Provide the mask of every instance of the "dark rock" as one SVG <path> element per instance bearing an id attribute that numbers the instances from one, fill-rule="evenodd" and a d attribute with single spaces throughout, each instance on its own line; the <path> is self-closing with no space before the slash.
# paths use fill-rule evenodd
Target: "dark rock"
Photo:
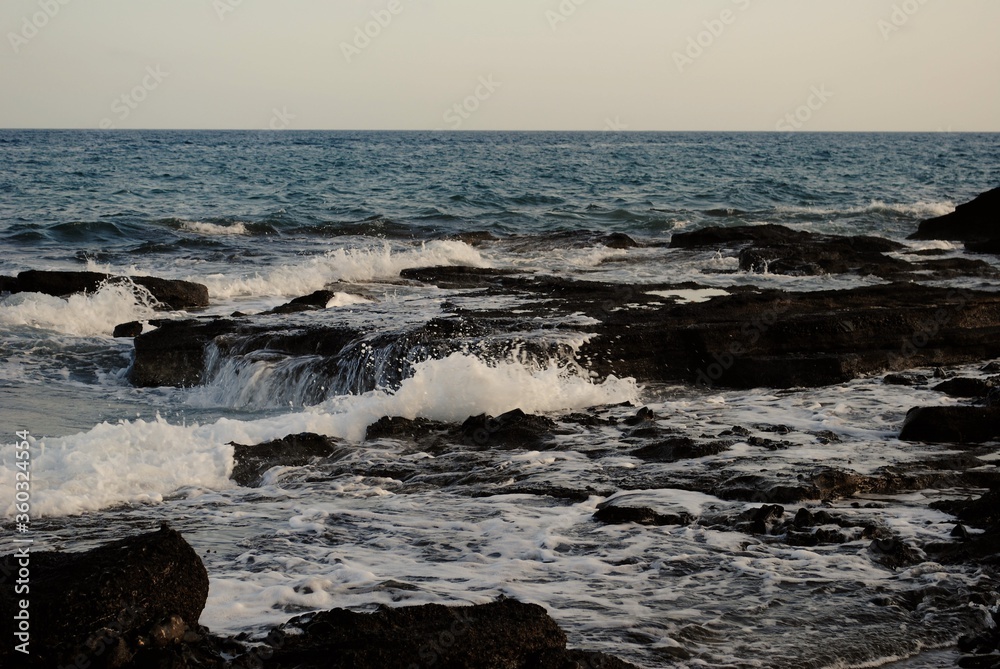
<path id="1" fill-rule="evenodd" d="M 440 266 L 438 267 L 414 268 L 403 269 L 400 273 L 401 278 L 435 285 L 440 288 L 449 289 L 477 288 L 493 284 L 498 277 L 509 276 L 517 273 L 516 271 L 490 268 L 483 268 L 467 266 Z"/>
<path id="2" fill-rule="evenodd" d="M 909 386 L 914 386 L 926 384 L 928 380 L 926 376 L 917 374 L 900 374 L 890 374 L 884 377 L 883 383 L 888 385 Z"/>
<path id="3" fill-rule="evenodd" d="M 0 276 L 0 294 L 7 293 L 15 293 L 20 292 L 19 282 L 16 277 Z"/>
<path id="4" fill-rule="evenodd" d="M 234 468 L 231 478 L 242 486 L 252 487 L 259 485 L 264 473 L 275 466 L 299 467 L 307 465 L 324 458 L 329 458 L 337 452 L 340 441 L 333 438 L 310 433 L 302 433 L 255 445 L 231 444 L 235 447 L 234 458 Z"/>
<path id="5" fill-rule="evenodd" d="M 620 506 L 616 504 L 602 503 L 593 515 L 594 520 L 608 524 L 623 524 L 632 523 L 655 526 L 678 525 L 688 525 L 694 520 L 690 514 L 684 512 L 672 513 L 661 513 L 647 507 L 640 507 Z"/>
<path id="6" fill-rule="evenodd" d="M 469 231 L 450 235 L 448 239 L 462 242 L 474 247 L 480 246 L 487 242 L 499 241 L 498 238 L 489 231 Z"/>
<path id="7" fill-rule="evenodd" d="M 141 334 L 143 329 L 143 324 L 137 321 L 131 321 L 133 322 L 123 323 L 116 326 L 113 331 L 113 337 L 118 338 L 128 338 L 135 337 Z"/>
<path id="8" fill-rule="evenodd" d="M 721 499 L 772 504 L 792 504 L 807 500 L 820 500 L 823 496 L 819 488 L 809 482 L 804 481 L 779 479 L 750 474 L 740 474 L 723 480 L 710 491 Z"/>
<path id="9" fill-rule="evenodd" d="M 95 292 L 103 282 L 122 283 L 132 283 L 146 289 L 159 303 L 158 307 L 173 310 L 180 310 L 207 307 L 209 303 L 209 296 L 207 287 L 201 284 L 177 280 L 169 280 L 153 277 L 118 277 L 96 272 L 56 271 L 31 271 L 21 272 L 18 276 L 18 287 L 21 292 L 36 292 L 61 297 L 83 292 Z"/>
<path id="10" fill-rule="evenodd" d="M 462 442 L 467 445 L 485 448 L 518 449 L 532 449 L 545 448 L 551 440 L 556 427 L 555 422 L 546 417 L 526 414 L 518 408 L 494 418 L 485 414 L 468 418 L 461 427 Z"/>
<path id="11" fill-rule="evenodd" d="M 671 463 L 681 460 L 699 458 L 718 454 L 730 448 L 731 443 L 721 442 L 695 443 L 692 439 L 685 437 L 676 437 L 642 447 L 631 452 L 633 456 L 649 462 Z"/>
<path id="12" fill-rule="evenodd" d="M 1000 188 L 996 188 L 981 195 L 970 202 L 959 205 L 955 212 L 922 222 L 916 232 L 910 235 L 909 239 L 922 240 L 984 241 L 1000 239 Z"/>
<path id="13" fill-rule="evenodd" d="M 87 659 L 95 667 L 124 667 L 145 647 L 173 645 L 190 629 L 195 629 L 208 595 L 208 576 L 200 558 L 179 533 L 164 527 L 160 531 L 112 542 L 84 553 L 31 553 L 30 558 L 30 662 L 40 667 L 72 666 L 79 656 Z M 0 590 L 0 612 L 4 638 L 15 639 L 13 627 L 16 603 L 13 587 Z M 14 643 L 9 641 L 0 646 L 0 664 L 11 667 L 16 659 L 27 659 L 13 653 Z M 1 568 L 17 570 L 17 557 L 10 555 L 0 558 Z"/>
<path id="14" fill-rule="evenodd" d="M 783 507 L 779 505 L 765 505 L 757 509 L 752 509 L 741 514 L 741 518 L 743 525 L 747 527 L 751 533 L 763 535 L 772 533 L 781 526 L 785 511 Z"/>
<path id="15" fill-rule="evenodd" d="M 912 409 L 908 412 L 899 437 L 901 441 L 939 443 L 976 444 L 1000 439 L 1000 407 L 943 406 L 939 407 L 920 407 Z"/>
<path id="16" fill-rule="evenodd" d="M 1000 237 L 999 237 L 985 241 L 970 241 L 966 242 L 965 247 L 968 252 L 974 253 L 985 254 L 1000 255 Z"/>
<path id="17" fill-rule="evenodd" d="M 624 425 L 632 427 L 652 422 L 656 420 L 656 415 L 652 410 L 647 407 L 641 407 L 634 415 L 621 420 Z"/>
<path id="18" fill-rule="evenodd" d="M 950 534 L 951 538 L 952 537 L 963 541 L 968 540 L 972 537 L 965 526 L 960 523 L 953 528 Z"/>
<path id="19" fill-rule="evenodd" d="M 713 226 L 685 233 L 676 233 L 671 237 L 670 248 L 693 248 L 729 246 L 750 242 L 779 243 L 790 243 L 804 240 L 810 238 L 810 233 L 797 231 L 784 226 L 769 224 L 768 225 L 723 227 Z"/>
<path id="20" fill-rule="evenodd" d="M 416 441 L 436 432 L 440 432 L 449 428 L 448 424 L 422 418 L 410 419 L 384 416 L 366 428 L 365 441 L 372 441 L 380 439 L 390 439 Z"/>
<path id="21" fill-rule="evenodd" d="M 157 329 L 135 337 L 134 343 L 135 357 L 129 375 L 131 382 L 138 387 L 172 386 L 183 387 L 198 385 L 204 381 L 206 348 L 216 336 L 232 331 L 236 325 L 233 321 L 219 320 L 206 323 L 195 320 L 160 321 Z"/>
<path id="22" fill-rule="evenodd" d="M 601 239 L 602 244 L 609 248 L 618 249 L 623 249 L 636 248 L 641 245 L 625 233 L 611 233 Z"/>
<path id="23" fill-rule="evenodd" d="M 334 298 L 335 292 L 328 290 L 319 290 L 308 295 L 296 298 L 285 304 L 275 308 L 266 313 L 283 314 L 288 314 L 314 310 L 325 309 L 330 300 Z"/>
<path id="24" fill-rule="evenodd" d="M 968 378 L 954 378 L 937 385 L 933 389 L 953 397 L 966 398 L 981 398 L 986 396 L 997 385 L 993 379 L 988 380 Z"/>
<path id="25" fill-rule="evenodd" d="M 875 539 L 869 546 L 869 552 L 875 562 L 894 570 L 921 562 L 920 555 L 911 547 L 901 540 L 895 538 Z"/>
<path id="26" fill-rule="evenodd" d="M 540 606 L 504 599 L 490 604 L 468 607 L 447 607 L 433 604 L 393 609 L 383 609 L 371 615 L 339 609 L 294 618 L 272 634 L 273 653 L 259 654 L 265 668 L 294 667 L 306 669 L 407 669 L 417 664 L 445 669 L 566 669 L 580 665 L 578 661 L 597 662 L 608 656 L 566 650 L 566 636 Z M 627 669 L 631 665 L 611 659 L 608 667 Z"/>

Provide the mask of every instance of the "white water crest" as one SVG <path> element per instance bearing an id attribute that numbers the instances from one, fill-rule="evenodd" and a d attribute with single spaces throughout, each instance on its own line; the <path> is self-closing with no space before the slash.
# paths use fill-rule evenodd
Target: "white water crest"
<path id="1" fill-rule="evenodd" d="M 117 324 L 151 318 L 154 314 L 155 298 L 144 288 L 129 283 L 104 283 L 93 293 L 72 295 L 66 298 L 56 297 L 38 293 L 16 293 L 0 301 L 0 325 L 11 326 L 25 326 L 79 336 L 109 336 Z"/>

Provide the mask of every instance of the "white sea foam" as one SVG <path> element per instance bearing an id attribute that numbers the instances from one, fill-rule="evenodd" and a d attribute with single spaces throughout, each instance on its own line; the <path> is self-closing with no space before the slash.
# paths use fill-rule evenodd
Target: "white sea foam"
<path id="1" fill-rule="evenodd" d="M 296 296 L 308 294 L 337 281 L 358 282 L 397 278 L 401 269 L 445 265 L 469 265 L 483 267 L 487 264 L 477 250 L 463 242 L 453 241 L 433 241 L 416 247 L 394 247 L 387 243 L 367 247 L 338 249 L 304 259 L 300 264 L 277 266 L 263 274 L 236 277 L 220 274 L 190 278 L 207 285 L 214 299 L 257 296 Z"/>
<path id="2" fill-rule="evenodd" d="M 159 501 L 182 487 L 226 488 L 233 463 L 231 442 L 252 444 L 301 432 L 311 432 L 358 441 L 363 439 L 366 427 L 384 415 L 454 421 L 485 412 L 495 415 L 518 407 L 527 412 L 547 412 L 635 400 L 639 391 L 633 380 L 610 377 L 600 385 L 558 366 L 537 370 L 512 361 L 490 365 L 466 354 L 453 354 L 448 358 L 416 364 L 414 376 L 405 380 L 396 392 L 374 391 L 361 396 L 341 396 L 306 411 L 253 421 L 241 421 L 224 418 L 207 425 L 173 425 L 160 418 L 149 422 L 141 420 L 99 425 L 88 432 L 64 438 L 42 440 L 33 464 L 33 513 L 37 516 L 67 515 L 97 510 L 121 503 Z M 13 446 L 0 449 L 1 467 L 0 510 L 9 515 L 13 512 Z"/>
<path id="3" fill-rule="evenodd" d="M 8 326 L 24 326 L 55 331 L 65 334 L 80 336 L 110 335 L 117 324 L 150 318 L 154 313 L 153 307 L 154 299 L 144 288 L 128 284 L 109 285 L 105 284 L 92 294 L 77 294 L 64 298 L 35 293 L 17 293 L 0 301 L 0 324 Z"/>
<path id="4" fill-rule="evenodd" d="M 372 301 L 363 297 L 353 294 L 341 292 L 337 292 L 326 304 L 327 309 L 363 304 L 370 304 Z"/>
<path id="5" fill-rule="evenodd" d="M 927 218 L 945 215 L 954 211 L 956 207 L 954 202 L 948 201 L 919 201 L 915 203 L 889 203 L 875 199 L 870 201 L 868 205 L 842 208 L 812 206 L 780 205 L 776 207 L 776 212 L 793 215 L 808 215 L 823 216 L 854 215 L 868 213 L 895 214 L 916 218 Z"/>
<path id="6" fill-rule="evenodd" d="M 230 235 L 245 235 L 247 231 L 245 224 L 241 222 L 225 225 L 194 221 L 185 221 L 181 226 L 181 230 L 188 232 L 209 236 Z"/>

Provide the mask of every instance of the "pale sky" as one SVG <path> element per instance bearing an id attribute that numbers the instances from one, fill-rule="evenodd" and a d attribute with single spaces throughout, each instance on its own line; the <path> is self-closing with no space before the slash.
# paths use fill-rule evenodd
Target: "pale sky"
<path id="1" fill-rule="evenodd" d="M 576 130 L 1000 131 L 1000 0 L 68 0 L 3 0 L 0 4 L 0 128 L 127 128 Z"/>

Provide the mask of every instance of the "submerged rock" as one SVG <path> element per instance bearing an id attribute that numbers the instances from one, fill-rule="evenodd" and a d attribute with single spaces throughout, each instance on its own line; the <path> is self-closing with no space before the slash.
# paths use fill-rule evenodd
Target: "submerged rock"
<path id="1" fill-rule="evenodd" d="M 29 660 L 29 666 L 48 667 L 72 665 L 81 657 L 94 667 L 129 667 L 135 655 L 151 647 L 164 647 L 182 642 L 188 630 L 196 628 L 208 595 L 209 579 L 201 559 L 179 533 L 164 526 L 160 531 L 112 542 L 84 553 L 31 553 L 27 560 L 11 554 L 0 559 L 0 571 L 16 573 L 21 559 L 30 563 L 30 654 L 26 657 L 13 652 L 18 597 L 9 586 L 0 590 L 0 626 L 7 641 L 0 646 L 0 664 L 11 667 L 16 660 Z"/>

